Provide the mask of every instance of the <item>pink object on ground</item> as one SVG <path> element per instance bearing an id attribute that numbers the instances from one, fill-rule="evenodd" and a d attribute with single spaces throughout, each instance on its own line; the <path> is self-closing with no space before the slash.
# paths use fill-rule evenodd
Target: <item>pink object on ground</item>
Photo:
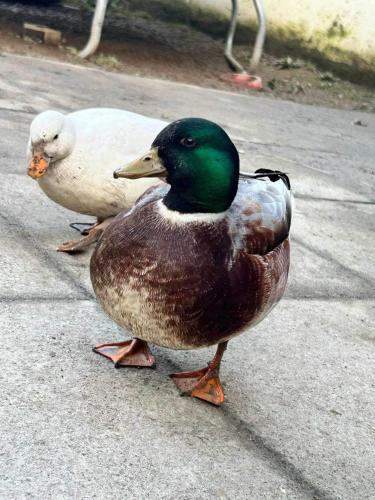
<path id="1" fill-rule="evenodd" d="M 254 75 L 250 75 L 246 73 L 231 73 L 233 74 L 224 75 L 222 77 L 224 81 L 240 86 L 244 86 L 253 89 L 257 90 L 261 90 L 263 87 L 262 83 L 262 79 L 258 76 Z"/>

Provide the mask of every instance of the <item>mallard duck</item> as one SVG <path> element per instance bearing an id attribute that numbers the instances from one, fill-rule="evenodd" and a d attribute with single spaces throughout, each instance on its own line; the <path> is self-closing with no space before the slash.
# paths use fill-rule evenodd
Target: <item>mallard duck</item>
<path id="1" fill-rule="evenodd" d="M 47 196 L 60 205 L 73 211 L 97 217 L 97 224 L 93 226 L 86 237 L 76 241 L 71 241 L 58 246 L 59 251 L 72 252 L 81 250 L 97 240 L 109 219 L 125 209 L 130 208 L 143 192 L 155 183 L 155 179 L 124 180 L 118 181 L 113 180 L 113 170 L 125 156 L 130 161 L 138 157 L 148 146 L 158 132 L 166 126 L 165 122 L 122 110 L 106 108 L 94 108 L 82 110 L 65 115 L 56 111 L 46 111 L 38 115 L 31 124 L 27 155 L 29 161 L 28 174 L 36 180 Z"/>
<path id="2" fill-rule="evenodd" d="M 186 118 L 172 123 L 157 135 L 149 152 L 141 158 L 116 171 L 115 178 L 165 177 L 167 184 L 153 187 L 144 194 L 130 211 L 118 215 L 104 232 L 91 259 L 91 280 L 98 301 L 112 319 L 132 334 L 133 340 L 96 346 L 94 351 L 112 360 L 116 366 L 153 366 L 155 361 L 147 342 L 174 349 L 193 349 L 218 344 L 216 355 L 206 368 L 171 375 L 181 392 L 219 405 L 225 400 L 219 377 L 220 362 L 229 340 L 262 320 L 282 297 L 287 281 L 289 262 L 289 232 L 291 217 L 291 197 L 289 181 L 284 173 L 264 170 L 239 180 L 239 157 L 236 148 L 224 130 L 213 122 L 196 118 Z"/>

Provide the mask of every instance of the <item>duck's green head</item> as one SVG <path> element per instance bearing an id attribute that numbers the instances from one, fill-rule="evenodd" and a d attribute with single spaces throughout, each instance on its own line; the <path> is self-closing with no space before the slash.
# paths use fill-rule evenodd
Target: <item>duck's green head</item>
<path id="1" fill-rule="evenodd" d="M 239 157 L 235 146 L 222 128 L 213 122 L 198 118 L 187 118 L 173 122 L 160 132 L 154 141 L 150 151 L 140 159 L 115 172 L 115 177 L 137 178 L 144 177 L 165 177 L 171 188 L 163 201 L 168 208 L 183 213 L 216 213 L 224 211 L 229 208 L 237 192 L 239 175 Z"/>

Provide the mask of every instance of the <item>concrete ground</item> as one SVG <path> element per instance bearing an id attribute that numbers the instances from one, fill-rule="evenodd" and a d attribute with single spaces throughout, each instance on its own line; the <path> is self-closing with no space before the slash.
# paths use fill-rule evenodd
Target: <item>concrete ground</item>
<path id="1" fill-rule="evenodd" d="M 375 499 L 375 458 L 374 203 L 375 115 L 304 106 L 257 96 L 251 97 L 160 81 L 139 78 L 7 54 L 0 56 L 0 128 L 1 186 L 0 195 L 1 333 L 0 498 L 5 499 L 306 499 Z M 25 152 L 29 124 L 35 114 L 49 108 L 69 111 L 92 106 L 114 106 L 169 120 L 187 116 L 204 116 L 224 126 L 239 147 L 243 169 L 274 168 L 288 171 L 297 198 L 292 235 L 292 266 L 287 296 L 260 326 L 231 342 L 221 369 L 227 400 L 219 409 L 194 399 L 179 397 L 168 373 L 206 365 L 214 349 L 183 352 L 153 348 L 158 364 L 156 370 L 113 369 L 111 364 L 90 351 L 94 344 L 123 338 L 124 333 L 106 317 L 94 299 L 88 276 L 89 254 L 70 256 L 56 253 L 56 244 L 76 236 L 67 223 L 85 219 L 54 204 L 40 191 L 36 182 L 25 176 Z M 358 118 L 367 126 L 353 125 Z"/>

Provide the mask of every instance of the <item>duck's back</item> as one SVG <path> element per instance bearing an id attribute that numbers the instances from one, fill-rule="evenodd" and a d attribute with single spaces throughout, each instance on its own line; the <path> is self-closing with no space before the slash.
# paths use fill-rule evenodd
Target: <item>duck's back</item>
<path id="1" fill-rule="evenodd" d="M 57 162 L 46 176 L 40 179 L 40 184 L 42 188 L 53 200 L 69 209 L 79 212 L 104 218 L 115 215 L 121 211 L 130 207 L 142 193 L 155 183 L 153 179 L 126 180 L 122 179 L 114 180 L 113 175 L 114 170 L 136 158 L 148 149 L 154 138 L 165 126 L 165 122 L 122 110 L 107 108 L 92 108 L 71 113 L 67 116 L 75 128 L 76 140 L 72 153 L 64 159 Z"/>
<path id="2" fill-rule="evenodd" d="M 76 143 L 78 147 L 74 153 L 76 159 L 79 151 L 97 167 L 98 171 L 114 173 L 112 169 L 124 164 L 129 160 L 137 157 L 149 148 L 154 138 L 168 123 L 124 110 L 105 108 L 92 108 L 75 112 L 68 115 L 74 125 L 77 139 Z"/>
<path id="3" fill-rule="evenodd" d="M 274 304 L 280 299 L 285 288 L 289 264 L 289 244 L 287 238 L 288 233 L 283 224 L 284 214 L 290 220 L 285 204 L 280 223 L 276 224 L 276 212 L 269 218 L 271 207 L 262 208 L 258 199 L 266 194 L 258 186 L 255 190 L 259 194 L 257 203 L 255 195 L 250 202 L 248 195 L 254 193 L 254 185 L 241 183 L 238 195 L 231 208 L 224 214 L 189 216 L 169 211 L 160 199 L 166 192 L 167 187 L 155 188 L 145 194 L 130 213 L 119 215 L 104 234 L 92 258 L 91 265 L 91 277 L 96 294 L 103 307 L 114 320 L 131 331 L 134 336 L 163 346 L 186 349 L 214 344 L 230 338 L 263 318 Z M 280 202 L 284 189 L 279 185 L 273 197 Z"/>

